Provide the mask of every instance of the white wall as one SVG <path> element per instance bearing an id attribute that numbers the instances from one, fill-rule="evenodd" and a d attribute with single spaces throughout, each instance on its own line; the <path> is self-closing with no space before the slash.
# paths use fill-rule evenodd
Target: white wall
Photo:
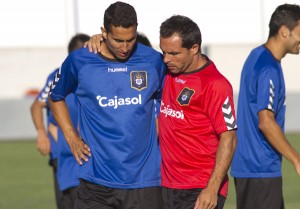
<path id="1" fill-rule="evenodd" d="M 0 99 L 22 98 L 27 90 L 31 88 L 36 88 L 40 89 L 43 85 L 48 74 L 62 63 L 66 56 L 66 47 L 70 37 L 76 32 L 82 32 L 90 35 L 98 33 L 103 21 L 102 19 L 104 11 L 114 0 L 25 0 L 0 0 L 0 23 L 1 27 L 0 40 L 0 76 L 2 80 L 0 84 Z M 188 16 L 198 23 L 202 32 L 204 45 L 210 46 L 210 57 L 233 84 L 234 90 L 238 91 L 239 76 L 242 65 L 251 48 L 265 41 L 267 32 L 267 25 L 271 14 L 277 5 L 287 2 L 292 3 L 300 3 L 299 0 L 201 0 L 167 0 L 161 1 L 123 0 L 135 6 L 138 14 L 139 24 L 138 30 L 145 33 L 150 39 L 153 44 L 158 50 L 159 24 L 173 14 L 180 14 Z M 284 70 L 286 79 L 287 91 L 300 92 L 300 86 L 297 82 L 299 75 L 299 56 L 287 56 L 283 62 Z"/>
<path id="2" fill-rule="evenodd" d="M 8 99 L 23 98 L 27 90 L 32 89 L 41 89 L 45 83 L 48 75 L 51 72 L 56 68 L 60 66 L 61 62 L 65 59 L 67 53 L 66 49 L 60 47 L 50 48 L 39 48 L 0 48 L 0 76 L 1 80 L 0 85 L 0 99 Z"/>

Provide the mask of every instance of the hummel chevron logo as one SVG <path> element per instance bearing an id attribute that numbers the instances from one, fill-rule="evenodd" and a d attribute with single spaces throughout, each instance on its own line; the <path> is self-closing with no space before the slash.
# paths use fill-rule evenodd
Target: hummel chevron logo
<path id="1" fill-rule="evenodd" d="M 51 95 L 52 91 L 55 87 L 60 78 L 61 74 L 61 68 L 58 68 L 60 69 L 56 72 L 55 77 L 51 85 L 50 89 L 50 93 Z"/>
<path id="2" fill-rule="evenodd" d="M 270 80 L 270 94 L 269 98 L 268 109 L 272 110 L 273 112 L 273 105 L 274 101 L 275 93 L 274 94 L 275 88 L 272 80 Z"/>
<path id="3" fill-rule="evenodd" d="M 229 98 L 227 97 L 222 106 L 222 110 L 224 117 L 225 122 L 228 130 L 236 129 L 237 127 L 235 119 L 232 113 L 231 104 L 230 106 Z"/>
<path id="4" fill-rule="evenodd" d="M 44 90 L 41 95 L 40 100 L 40 101 L 47 102 L 49 91 L 50 93 L 50 89 L 52 82 L 50 81 L 49 80 L 48 84 L 44 89 Z"/>

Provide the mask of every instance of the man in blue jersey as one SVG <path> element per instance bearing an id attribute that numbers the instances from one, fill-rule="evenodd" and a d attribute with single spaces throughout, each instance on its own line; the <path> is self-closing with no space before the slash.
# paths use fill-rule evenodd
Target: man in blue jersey
<path id="1" fill-rule="evenodd" d="M 76 186 L 79 186 L 79 181 L 73 171 L 78 166 L 72 155 L 69 147 L 63 147 L 65 140 L 53 117 L 53 115 L 48 106 L 48 95 L 50 88 L 52 82 L 58 69 L 55 69 L 48 77 L 45 85 L 31 106 L 31 113 L 33 121 L 37 131 L 37 148 L 42 155 L 50 154 L 50 163 L 53 167 L 55 195 L 56 203 L 58 209 L 63 209 L 74 208 Z M 73 51 L 82 47 L 84 42 L 86 42 L 90 37 L 84 34 L 76 34 L 70 41 L 68 45 L 68 54 Z M 71 111 L 72 118 L 78 118 L 77 115 L 76 103 L 69 99 L 68 106 L 72 106 Z M 47 127 L 44 126 L 43 111 L 45 107 L 47 111 Z M 76 121 L 75 119 L 71 121 Z"/>
<path id="2" fill-rule="evenodd" d="M 161 208 L 160 168 L 161 158 L 156 131 L 155 110 L 155 100 L 159 100 L 162 83 L 164 76 L 165 66 L 162 59 L 162 55 L 150 47 L 136 43 L 137 33 L 137 16 L 135 10 L 131 5 L 121 2 L 112 3 L 105 11 L 104 18 L 104 25 L 101 29 L 104 41 L 101 45 L 101 53 L 94 54 L 85 49 L 78 50 L 67 57 L 56 76 L 51 92 L 49 102 L 55 118 L 61 128 L 75 158 L 81 166 L 78 173 L 80 180 L 75 208 L 80 209 L 87 208 L 157 209 Z M 72 125 L 65 101 L 65 97 L 74 91 L 79 103 L 79 123 L 80 135 L 76 133 Z"/>
<path id="3" fill-rule="evenodd" d="M 34 101 L 31 106 L 31 116 L 37 132 L 37 136 L 36 143 L 37 148 L 42 155 L 50 155 L 49 165 L 51 165 L 53 170 L 54 183 L 54 187 L 55 195 L 56 205 L 58 209 L 63 209 L 62 203 L 63 197 L 62 192 L 59 190 L 57 178 L 57 161 L 58 155 L 57 132 L 57 126 L 53 117 L 52 113 L 47 105 L 47 101 L 48 95 L 50 89 L 50 85 L 55 75 L 56 71 L 55 69 L 48 77 L 45 85 L 37 97 Z M 43 113 L 44 108 L 47 112 L 47 123 L 45 128 Z"/>
<path id="4" fill-rule="evenodd" d="M 277 7 L 271 18 L 269 25 L 270 30 L 268 39 L 266 43 L 252 50 L 245 63 L 242 71 L 238 104 L 237 121 L 239 128 L 237 131 L 238 141 L 236 150 L 231 167 L 231 175 L 234 177 L 237 196 L 237 209 L 284 209 L 284 204 L 282 190 L 282 177 L 281 168 L 283 156 L 292 163 L 299 176 L 300 174 L 300 156 L 287 140 L 284 134 L 284 123 L 286 104 L 285 100 L 286 96 L 284 79 L 281 64 L 282 58 L 287 54 L 299 54 L 300 46 L 300 9 L 299 5 L 284 4 Z"/>

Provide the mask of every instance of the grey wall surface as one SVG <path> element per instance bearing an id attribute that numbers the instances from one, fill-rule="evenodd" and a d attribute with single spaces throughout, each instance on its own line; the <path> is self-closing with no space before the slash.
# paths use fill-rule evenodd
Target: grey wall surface
<path id="1" fill-rule="evenodd" d="M 23 140 L 35 138 L 36 134 L 35 129 L 31 119 L 30 108 L 34 98 L 26 98 L 24 99 L 6 100 L 0 101 L 0 116 L 1 120 L 0 125 L 0 140 Z"/>
<path id="2" fill-rule="evenodd" d="M 34 100 L 31 98 L 24 98 L 26 99 L 21 99 L 0 101 L 0 116 L 1 120 L 0 129 L 0 140 L 20 140 L 35 139 L 36 135 L 35 129 L 31 119 L 30 110 L 30 106 Z M 295 132 L 300 133 L 300 94 L 287 94 L 287 101 L 286 124 L 286 132 Z M 236 101 L 237 95 L 235 95 L 235 103 Z"/>

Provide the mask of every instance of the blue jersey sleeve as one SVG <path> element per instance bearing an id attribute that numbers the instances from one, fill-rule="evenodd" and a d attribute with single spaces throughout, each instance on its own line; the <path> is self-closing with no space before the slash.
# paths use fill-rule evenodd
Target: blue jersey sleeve
<path id="1" fill-rule="evenodd" d="M 265 69 L 264 69 L 258 74 L 257 85 L 257 108 L 258 106 L 257 112 L 267 109 L 273 112 L 277 112 L 274 110 L 276 110 L 278 105 L 279 85 L 279 80 L 275 69 L 269 68 Z"/>
<path id="2" fill-rule="evenodd" d="M 36 99 L 42 102 L 47 103 L 48 99 L 48 95 L 50 91 L 51 84 L 58 69 L 55 69 L 47 78 L 47 80 L 44 86 L 40 92 Z"/>
<path id="3" fill-rule="evenodd" d="M 64 100 L 66 96 L 72 92 L 74 92 L 77 87 L 77 77 L 78 69 L 79 67 L 75 61 L 75 54 L 71 53 L 66 59 L 61 66 L 55 75 L 55 77 L 52 84 L 51 89 L 50 95 L 51 99 L 55 101 Z"/>

